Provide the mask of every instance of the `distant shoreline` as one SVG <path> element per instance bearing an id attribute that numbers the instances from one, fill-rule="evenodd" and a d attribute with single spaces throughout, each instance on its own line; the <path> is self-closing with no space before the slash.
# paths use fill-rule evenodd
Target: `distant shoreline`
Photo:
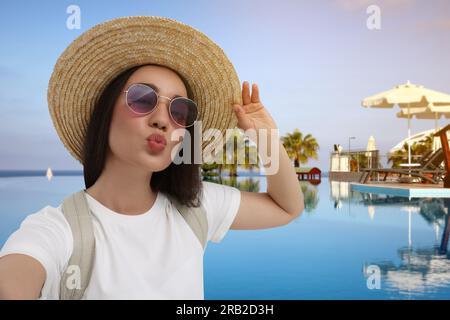
<path id="1" fill-rule="evenodd" d="M 46 177 L 47 170 L 0 170 L 0 178 L 5 177 Z M 83 171 L 79 170 L 52 170 L 52 176 L 83 176 Z M 238 171 L 238 176 L 266 176 L 258 172 Z M 227 172 L 223 172 L 222 176 L 228 176 Z"/>
<path id="2" fill-rule="evenodd" d="M 7 177 L 46 177 L 47 170 L 0 170 L 0 178 Z M 83 171 L 79 170 L 52 170 L 52 176 L 83 176 Z M 252 171 L 242 171 L 238 170 L 238 176 L 245 177 L 251 177 L 255 176 L 265 177 L 266 175 L 260 173 L 255 171 L 251 172 Z M 226 171 L 222 172 L 222 177 L 229 177 Z M 321 177 L 326 177 L 328 173 L 323 172 Z"/>
<path id="3" fill-rule="evenodd" d="M 47 171 L 48 170 L 0 170 L 0 177 L 30 177 L 39 176 L 46 177 Z M 55 176 L 83 176 L 83 171 L 77 170 L 52 170 L 52 175 Z"/>

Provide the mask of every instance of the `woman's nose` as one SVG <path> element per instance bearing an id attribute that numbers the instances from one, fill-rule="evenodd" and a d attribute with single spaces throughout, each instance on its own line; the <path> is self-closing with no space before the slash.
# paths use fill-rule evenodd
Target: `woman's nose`
<path id="1" fill-rule="evenodd" d="M 170 101 L 164 97 L 160 97 L 160 99 L 158 99 L 158 103 L 155 110 L 149 115 L 149 124 L 154 127 L 158 127 L 163 130 L 167 130 L 169 124 L 171 119 L 170 116 L 169 111 L 169 107 Z"/>

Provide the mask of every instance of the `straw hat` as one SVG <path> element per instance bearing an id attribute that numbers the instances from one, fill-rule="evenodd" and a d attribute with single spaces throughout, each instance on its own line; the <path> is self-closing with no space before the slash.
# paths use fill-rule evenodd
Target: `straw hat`
<path id="1" fill-rule="evenodd" d="M 172 19 L 155 16 L 130 16 L 118 18 L 101 23 L 84 32 L 69 45 L 57 60 L 48 85 L 48 101 L 49 111 L 56 130 L 63 144 L 73 157 L 82 163 L 82 148 L 91 113 L 101 93 L 112 79 L 128 68 L 145 64 L 156 64 L 166 66 L 178 72 L 184 79 L 188 90 L 192 95 L 192 99 L 197 103 L 203 131 L 212 128 L 219 129 L 225 141 L 225 129 L 236 127 L 237 121 L 232 106 L 233 102 L 242 104 L 240 82 L 233 66 L 221 48 L 203 33 L 193 27 Z M 202 151 L 209 151 L 218 144 L 214 143 L 211 131 L 203 136 Z"/>

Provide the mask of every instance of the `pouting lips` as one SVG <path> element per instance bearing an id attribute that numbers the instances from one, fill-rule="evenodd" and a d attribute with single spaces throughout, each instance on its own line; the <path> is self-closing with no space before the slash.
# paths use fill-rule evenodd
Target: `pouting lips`
<path id="1" fill-rule="evenodd" d="M 161 144 L 166 145 L 166 141 L 164 137 L 165 136 L 163 136 L 159 134 L 153 133 L 155 134 L 151 134 L 147 139 L 149 141 L 153 141 Z"/>

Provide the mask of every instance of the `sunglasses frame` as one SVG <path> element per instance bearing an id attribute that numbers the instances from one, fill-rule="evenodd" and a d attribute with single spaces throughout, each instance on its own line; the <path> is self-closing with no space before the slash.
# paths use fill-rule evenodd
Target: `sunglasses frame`
<path id="1" fill-rule="evenodd" d="M 158 108 L 160 96 L 170 101 L 168 106 L 169 110 L 169 114 L 172 120 L 173 121 L 179 126 L 186 128 L 190 127 L 195 124 L 195 123 L 198 119 L 198 107 L 196 103 L 192 100 L 188 98 L 182 97 L 177 97 L 172 99 L 168 97 L 161 95 L 155 90 L 150 86 L 144 83 L 134 83 L 130 85 L 129 85 L 127 89 L 127 90 L 122 91 L 125 93 L 125 102 L 128 108 L 134 113 L 140 115 L 146 115 L 150 114 Z M 155 93 L 157 97 L 156 105 L 151 111 L 144 113 L 139 113 L 133 110 L 133 109 L 128 103 L 128 92 L 132 86 L 136 86 L 134 85 L 139 85 L 144 86 L 155 92 Z M 176 121 L 174 119 L 171 113 L 170 108 L 173 101 L 178 99 L 181 99 L 190 101 L 190 102 L 194 104 L 197 111 L 196 116 L 196 117 L 192 124 L 188 126 L 181 125 Z"/>

